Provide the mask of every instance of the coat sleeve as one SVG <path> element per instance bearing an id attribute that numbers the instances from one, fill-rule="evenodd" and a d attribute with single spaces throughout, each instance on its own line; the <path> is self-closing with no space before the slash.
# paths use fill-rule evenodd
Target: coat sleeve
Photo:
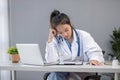
<path id="1" fill-rule="evenodd" d="M 46 51 L 45 55 L 45 59 L 47 63 L 57 62 L 59 60 L 58 53 L 58 44 L 55 38 L 54 38 L 52 42 L 50 43 L 47 42 L 46 45 L 45 53 Z"/>
<path id="2" fill-rule="evenodd" d="M 85 34 L 81 37 L 83 37 L 83 51 L 88 57 L 90 62 L 90 60 L 96 60 L 100 62 L 104 62 L 104 58 L 103 55 L 102 50 L 99 46 L 95 41 L 92 36 L 88 33 L 86 32 L 82 32 Z"/>

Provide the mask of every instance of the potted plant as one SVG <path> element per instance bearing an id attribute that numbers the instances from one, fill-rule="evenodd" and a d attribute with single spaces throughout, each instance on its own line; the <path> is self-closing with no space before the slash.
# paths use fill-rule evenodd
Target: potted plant
<path id="1" fill-rule="evenodd" d="M 120 60 L 120 26 L 117 30 L 115 27 L 111 36 L 110 34 L 110 36 L 112 40 L 110 41 L 112 50 L 113 53 L 110 54 L 112 57 L 118 60 Z"/>
<path id="2" fill-rule="evenodd" d="M 19 61 L 19 56 L 18 51 L 16 47 L 12 47 L 8 48 L 7 52 L 10 56 L 13 63 L 18 63 Z"/>

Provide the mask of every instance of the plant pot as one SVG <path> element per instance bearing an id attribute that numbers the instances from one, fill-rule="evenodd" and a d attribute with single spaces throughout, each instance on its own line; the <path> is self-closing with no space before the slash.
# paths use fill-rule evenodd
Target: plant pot
<path id="1" fill-rule="evenodd" d="M 17 54 L 13 54 L 12 53 L 11 58 L 12 63 L 18 63 L 20 58 L 19 59 L 19 55 Z"/>

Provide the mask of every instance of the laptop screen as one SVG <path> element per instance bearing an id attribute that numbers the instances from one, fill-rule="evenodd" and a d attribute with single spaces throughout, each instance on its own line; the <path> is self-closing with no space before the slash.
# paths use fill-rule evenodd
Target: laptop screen
<path id="1" fill-rule="evenodd" d="M 44 65 L 44 64 L 41 52 L 39 46 L 39 44 L 16 44 L 16 46 L 18 50 L 20 58 L 20 62 L 24 64 L 28 64 L 39 65 Z"/>

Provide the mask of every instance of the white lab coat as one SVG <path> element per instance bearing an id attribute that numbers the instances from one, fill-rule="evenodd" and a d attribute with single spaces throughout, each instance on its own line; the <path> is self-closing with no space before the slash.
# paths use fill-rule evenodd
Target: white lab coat
<path id="1" fill-rule="evenodd" d="M 59 40 L 59 44 L 58 41 L 55 37 L 51 43 L 47 43 L 46 46 L 46 50 L 45 59 L 47 63 L 63 61 L 69 61 L 78 59 L 77 57 L 79 56 L 77 56 L 78 48 L 77 37 L 75 32 L 73 29 L 73 40 L 71 44 L 71 52 L 68 46 L 63 38 Z M 104 62 L 104 60 L 101 48 L 98 45 L 89 33 L 82 30 L 75 29 L 77 32 L 80 39 L 80 54 L 79 58 L 80 60 L 84 61 L 95 60 L 102 62 Z"/>

